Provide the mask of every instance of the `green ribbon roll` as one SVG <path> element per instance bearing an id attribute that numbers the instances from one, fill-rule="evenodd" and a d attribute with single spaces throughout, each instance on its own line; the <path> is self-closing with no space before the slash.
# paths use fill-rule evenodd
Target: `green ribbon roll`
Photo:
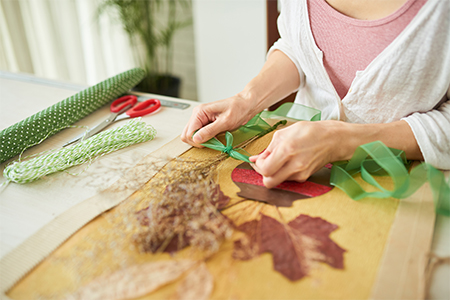
<path id="1" fill-rule="evenodd" d="M 215 137 L 202 144 L 204 146 L 227 154 L 232 158 L 250 163 L 249 156 L 238 152 L 245 150 L 238 148 L 233 148 L 237 145 L 256 136 L 260 137 L 274 130 L 281 124 L 286 124 L 287 120 L 282 120 L 271 126 L 261 118 L 290 118 L 298 121 L 301 120 L 316 121 L 321 119 L 321 111 L 303 105 L 292 103 L 285 103 L 276 110 L 272 112 L 264 111 L 258 114 L 247 123 L 231 133 L 227 131 L 225 134 L 226 141 L 226 145 L 224 145 Z"/>
<path id="2" fill-rule="evenodd" d="M 145 71 L 139 68 L 135 68 L 115 76 L 82 91 L 19 122 L 5 129 L 0 132 L 0 163 L 5 161 L 24 151 L 26 149 L 41 142 L 44 139 L 56 133 L 90 114 L 104 105 L 120 96 L 140 82 L 145 76 Z"/>
<path id="3" fill-rule="evenodd" d="M 359 200 L 367 197 L 380 198 L 387 198 L 391 197 L 402 199 L 410 196 L 428 180 L 433 193 L 436 212 L 443 215 L 450 216 L 450 185 L 445 179 L 443 172 L 426 163 L 422 163 L 409 172 L 408 171 L 410 164 L 406 159 L 404 152 L 400 150 L 389 148 L 379 141 L 375 141 L 358 147 L 351 159 L 347 162 L 334 163 L 332 169 L 330 183 L 344 191 L 348 196 L 354 200 Z M 373 176 L 389 176 L 392 180 L 394 187 L 392 190 L 388 190 L 379 184 Z M 361 178 L 368 183 L 378 189 L 378 191 L 370 192 L 366 192 L 356 180 L 352 176 L 361 172 Z"/>

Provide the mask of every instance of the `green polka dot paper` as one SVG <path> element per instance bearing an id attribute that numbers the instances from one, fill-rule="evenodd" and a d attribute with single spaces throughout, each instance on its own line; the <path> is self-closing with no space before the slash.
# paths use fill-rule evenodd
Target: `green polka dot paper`
<path id="1" fill-rule="evenodd" d="M 145 76 L 145 71 L 139 68 L 135 68 L 112 77 L 96 85 L 82 91 L 21 121 L 5 129 L 0 132 L 0 163 L 1 163 L 19 154 L 25 149 L 40 142 L 43 139 L 78 121 L 124 93 L 139 83 Z"/>

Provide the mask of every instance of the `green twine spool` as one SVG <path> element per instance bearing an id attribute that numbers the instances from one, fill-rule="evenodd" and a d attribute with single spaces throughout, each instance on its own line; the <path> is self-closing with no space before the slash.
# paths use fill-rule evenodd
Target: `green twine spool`
<path id="1" fill-rule="evenodd" d="M 71 146 L 57 150 L 57 151 L 42 155 L 26 161 L 16 161 L 6 167 L 4 171 L 4 176 L 8 182 L 13 182 L 21 184 L 28 183 L 39 179 L 46 175 L 60 171 L 66 170 L 67 168 L 89 162 L 98 157 L 131 145 L 151 140 L 156 136 L 156 130 L 151 126 L 140 120 L 140 118 L 136 118 L 131 120 L 124 125 L 120 127 L 101 132 L 86 140 Z"/>

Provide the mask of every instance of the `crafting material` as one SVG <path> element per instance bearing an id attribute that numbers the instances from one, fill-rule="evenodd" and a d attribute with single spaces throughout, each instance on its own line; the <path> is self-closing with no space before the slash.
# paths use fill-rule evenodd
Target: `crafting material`
<path id="1" fill-rule="evenodd" d="M 443 173 L 430 165 L 426 163 L 422 163 L 418 166 L 412 169 L 409 174 L 407 167 L 409 164 L 403 151 L 389 148 L 379 141 L 375 141 L 358 147 L 351 159 L 345 163 L 337 163 L 333 165 L 330 183 L 338 187 L 354 200 L 359 200 L 367 197 L 380 198 L 387 198 L 391 197 L 402 199 L 410 196 L 421 186 L 428 181 L 433 192 L 436 212 L 450 217 L 450 184 L 446 181 Z M 390 177 L 394 184 L 394 188 L 389 190 L 380 185 L 373 176 L 379 176 L 386 175 Z M 361 173 L 361 178 L 368 183 L 377 189 L 377 191 L 371 192 L 366 192 L 352 176 L 357 173 Z"/>
<path id="2" fill-rule="evenodd" d="M 261 219 L 247 222 L 237 227 L 238 230 L 245 232 L 247 236 L 235 242 L 234 247 L 233 257 L 242 260 L 249 260 L 265 252 L 271 252 L 273 261 L 274 269 L 279 272 L 292 281 L 298 280 L 308 275 L 313 261 L 320 261 L 326 263 L 332 267 L 338 269 L 344 269 L 344 259 L 343 255 L 345 251 L 328 236 L 339 227 L 319 217 L 314 218 L 307 215 L 302 214 L 298 216 L 293 220 L 286 224 L 281 223 L 275 219 L 261 213 Z"/>
<path id="3" fill-rule="evenodd" d="M 147 207 L 135 213 L 138 225 L 134 235 L 134 241 L 141 252 L 166 252 L 170 253 L 178 251 L 188 246 L 194 249 L 200 250 L 204 253 L 214 253 L 218 250 L 224 239 L 229 238 L 233 230 L 229 220 L 218 211 L 227 206 L 230 198 L 223 194 L 219 186 L 212 180 L 216 175 L 216 167 L 218 162 L 211 161 L 201 162 L 180 159 L 170 167 L 171 173 L 159 176 L 152 181 L 151 185 L 147 185 L 149 190 L 148 198 L 152 200 Z"/>
<path id="4" fill-rule="evenodd" d="M 289 102 L 283 104 L 274 111 L 263 111 L 260 116 L 267 119 L 274 118 L 274 119 L 279 118 L 286 118 L 291 119 L 295 121 L 302 121 L 300 120 L 309 121 L 321 121 L 321 111 L 307 106 L 295 103 Z"/>
<path id="5" fill-rule="evenodd" d="M 196 265 L 196 261 L 190 260 L 183 260 L 175 261 L 169 260 L 167 261 L 161 261 L 143 264 L 138 264 L 97 279 L 66 298 L 68 300 L 86 299 L 93 300 L 113 300 L 130 299 L 145 295 L 152 291 L 177 279 Z"/>
<path id="6" fill-rule="evenodd" d="M 24 151 L 26 149 L 38 143 L 48 136 L 52 135 L 74 123 L 121 95 L 141 81 L 145 75 L 145 71 L 139 68 L 135 68 L 110 78 L 96 85 L 86 89 L 56 104 L 5 129 L 0 132 L 0 163 L 5 161 Z"/>
<path id="7" fill-rule="evenodd" d="M 225 135 L 226 139 L 226 145 L 223 145 L 217 138 L 213 138 L 208 141 L 207 142 L 202 144 L 204 146 L 208 148 L 216 150 L 229 155 L 231 157 L 237 160 L 241 160 L 250 163 L 249 156 L 239 152 L 240 151 L 244 151 L 243 149 L 237 148 L 233 148 L 233 135 L 229 132 L 227 131 Z"/>
<path id="8" fill-rule="evenodd" d="M 85 133 L 73 139 L 66 143 L 63 147 L 65 147 L 71 144 L 81 140 L 82 141 L 87 139 L 98 133 L 108 126 L 114 122 L 130 118 L 134 118 L 143 116 L 147 115 L 156 111 L 160 108 L 161 104 L 158 99 L 148 99 L 144 101 L 137 104 L 137 97 L 133 95 L 127 95 L 119 98 L 112 102 L 110 108 L 111 114 L 103 121 Z"/>
<path id="9" fill-rule="evenodd" d="M 340 227 L 329 235 L 337 245 L 347 250 L 344 254 L 345 269 L 335 269 L 324 263 L 312 262 L 311 272 L 301 280 L 293 282 L 273 270 L 272 254 L 264 254 L 244 262 L 231 259 L 233 245 L 227 241 L 218 253 L 205 263 L 215 280 L 211 299 L 292 299 L 296 298 L 311 299 L 329 299 L 333 298 L 350 299 L 368 299 L 380 265 L 380 261 L 399 200 L 381 201 L 370 199 L 360 202 L 353 201 L 339 189 L 334 189 L 321 197 L 320 201 L 310 200 L 296 201 L 292 207 L 287 209 L 250 201 L 243 201 L 234 196 L 239 189 L 231 182 L 231 172 L 240 162 L 233 159 L 224 159 L 220 165 L 219 184 L 224 193 L 232 198 L 227 210 L 222 211 L 238 226 L 259 217 L 261 212 L 286 226 L 300 214 L 318 217 Z M 154 192 L 163 177 L 176 178 L 178 173 L 171 173 L 172 166 L 155 176 L 141 173 L 152 168 L 155 162 L 149 160 L 133 169 L 133 176 L 122 179 L 113 188 L 101 193 L 81 206 L 60 216 L 50 223 L 51 227 L 44 231 L 0 261 L 1 276 L 0 289 L 13 299 L 33 299 L 38 295 L 45 298 L 66 298 L 67 294 L 87 284 L 99 276 L 107 275 L 137 264 L 142 265 L 150 262 L 198 257 L 189 249 L 178 252 L 175 258 L 167 254 L 143 254 L 130 247 L 133 243 L 134 227 L 128 230 L 131 219 L 135 219 L 134 212 L 148 205 L 149 194 Z M 196 164 L 209 162 L 219 156 L 215 150 L 192 148 L 179 159 L 172 161 L 177 167 L 179 160 L 195 160 Z M 150 299 L 171 299 L 180 285 L 178 280 L 146 297 Z M 250 153 L 259 153 L 265 149 L 270 141 L 270 134 L 245 147 Z M 164 159 L 171 150 L 181 147 L 183 152 L 189 148 L 177 138 L 169 147 L 163 147 L 158 155 L 152 154 L 148 156 Z M 123 204 L 86 225 L 82 230 L 76 231 L 86 220 L 86 214 L 91 219 L 101 211 L 111 207 L 112 203 L 118 204 L 120 199 L 127 199 Z M 146 182 L 151 179 L 138 193 L 120 194 L 135 179 Z M 409 247 L 400 249 L 401 255 L 409 259 L 413 258 Z M 56 239 L 63 239 L 72 237 L 56 251 L 51 251 L 57 247 Z M 417 229 L 416 223 L 405 221 L 405 230 Z M 413 243 L 414 250 L 423 243 L 422 239 L 409 238 Z M 15 287 L 11 286 L 22 274 L 28 274 Z M 395 282 L 400 282 L 400 273 L 392 276 Z M 418 275 L 418 270 L 407 274 L 413 277 Z M 75 229 L 69 233 L 65 231 L 70 225 Z M 37 258 L 41 259 L 50 256 L 40 265 Z M 380 178 L 381 183 L 388 182 L 389 178 Z M 398 242 L 406 240 L 402 236 L 398 236 Z M 164 191 L 164 185 L 158 188 Z M 362 182 L 364 188 L 368 185 Z"/>
<path id="10" fill-rule="evenodd" d="M 307 199 L 319 196 L 332 190 L 332 187 L 329 183 L 331 172 L 329 168 L 325 167 L 318 171 L 304 182 L 286 181 L 280 184 L 276 187 L 272 189 L 267 189 L 263 183 L 262 176 L 258 173 L 247 163 L 242 163 L 235 168 L 231 174 L 232 181 L 240 188 L 240 191 L 237 195 L 244 198 L 253 200 L 260 201 L 280 207 L 290 207 L 295 200 Z"/>
<path id="11" fill-rule="evenodd" d="M 37 180 L 46 175 L 56 172 L 65 170 L 70 167 L 82 164 L 86 162 L 90 162 L 97 157 L 107 154 L 119 149 L 138 143 L 144 142 L 153 139 L 156 134 L 156 129 L 137 118 L 129 121 L 123 126 L 102 132 L 89 139 L 67 148 L 62 148 L 53 152 L 35 157 L 29 160 L 23 161 L 19 160 L 7 166 L 4 170 L 4 176 L 8 181 L 22 184 L 31 182 Z"/>

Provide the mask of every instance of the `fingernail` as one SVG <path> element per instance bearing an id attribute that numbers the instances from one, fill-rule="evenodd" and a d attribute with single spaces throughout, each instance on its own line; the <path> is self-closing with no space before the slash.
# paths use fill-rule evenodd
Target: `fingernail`
<path id="1" fill-rule="evenodd" d="M 202 143 L 203 140 L 201 135 L 198 133 L 196 133 L 193 137 L 193 141 L 198 144 Z"/>

